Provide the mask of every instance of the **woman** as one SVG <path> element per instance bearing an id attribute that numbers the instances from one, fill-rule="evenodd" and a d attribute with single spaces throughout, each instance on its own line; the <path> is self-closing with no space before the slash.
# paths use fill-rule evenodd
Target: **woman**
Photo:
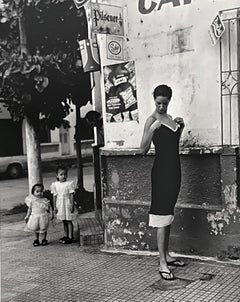
<path id="1" fill-rule="evenodd" d="M 180 189 L 181 177 L 181 172 L 179 152 L 179 140 L 184 127 L 184 122 L 182 118 L 178 117 L 174 119 L 167 113 L 168 106 L 172 96 L 172 89 L 166 85 L 160 85 L 155 88 L 153 94 L 155 105 L 155 111 L 147 118 L 141 143 L 141 150 L 142 154 L 146 154 L 150 147 L 152 140 L 155 146 L 156 154 L 154 163 L 152 169 L 151 179 L 152 183 L 152 192 L 151 205 L 149 213 L 149 226 L 157 227 L 157 241 L 160 258 L 159 272 L 162 278 L 166 280 L 172 280 L 175 278 L 169 268 L 170 265 L 177 266 L 185 266 L 181 260 L 172 258 L 169 253 L 168 248 L 170 229 L 174 216 L 174 209 Z"/>

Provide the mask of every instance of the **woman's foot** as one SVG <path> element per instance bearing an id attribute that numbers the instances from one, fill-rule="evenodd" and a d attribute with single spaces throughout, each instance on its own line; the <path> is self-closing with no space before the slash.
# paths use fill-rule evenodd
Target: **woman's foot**
<path id="1" fill-rule="evenodd" d="M 37 238 L 35 241 L 34 239 L 33 246 L 36 247 L 40 245 L 40 243 L 38 239 Z"/>
<path id="2" fill-rule="evenodd" d="M 49 244 L 48 241 L 49 240 L 43 239 L 42 242 L 43 247 L 44 246 Z"/>
<path id="3" fill-rule="evenodd" d="M 185 264 L 182 260 L 175 258 L 174 258 L 169 255 L 167 255 L 167 265 L 171 266 L 180 267 L 186 266 L 185 265 Z"/>
<path id="4" fill-rule="evenodd" d="M 172 273 L 168 267 L 167 263 L 166 262 L 162 263 L 160 261 L 159 268 L 159 273 L 162 278 L 162 279 L 167 280 L 174 280 L 174 277 Z"/>
<path id="5" fill-rule="evenodd" d="M 159 273 L 162 279 L 169 281 L 175 280 L 175 278 L 171 271 L 170 272 L 162 271 L 159 270 Z"/>

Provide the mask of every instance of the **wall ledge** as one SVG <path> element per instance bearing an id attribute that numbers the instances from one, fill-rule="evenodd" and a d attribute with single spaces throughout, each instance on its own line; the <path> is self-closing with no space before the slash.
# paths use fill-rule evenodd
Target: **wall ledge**
<path id="1" fill-rule="evenodd" d="M 217 154 L 230 155 L 237 154 L 239 151 L 239 146 L 211 146 L 207 147 L 180 147 L 180 154 L 183 155 L 198 155 Z M 135 156 L 151 156 L 155 154 L 155 152 L 154 148 L 151 148 L 147 154 L 148 155 L 142 155 L 139 148 L 115 148 L 102 147 L 100 150 L 101 155 L 106 156 L 126 156 L 130 155 Z"/>
<path id="2" fill-rule="evenodd" d="M 121 200 L 114 198 L 104 198 L 102 202 L 102 203 L 106 205 L 108 204 L 115 205 L 113 204 L 119 205 L 119 204 L 123 205 L 142 206 L 150 206 L 150 201 L 134 200 Z M 220 211 L 224 210 L 224 207 L 223 206 L 215 205 L 201 204 L 203 205 L 191 204 L 177 203 L 176 205 L 176 209 L 198 209 L 203 210 L 203 209 L 212 211 Z"/>

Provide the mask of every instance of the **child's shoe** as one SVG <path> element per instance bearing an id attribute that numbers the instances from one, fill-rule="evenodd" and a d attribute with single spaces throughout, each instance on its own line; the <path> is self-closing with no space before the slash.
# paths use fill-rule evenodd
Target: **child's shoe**
<path id="1" fill-rule="evenodd" d="M 48 241 L 49 240 L 43 239 L 42 242 L 43 247 L 44 246 L 49 244 Z"/>
<path id="2" fill-rule="evenodd" d="M 67 237 L 63 237 L 59 239 L 59 243 L 66 243 Z"/>
<path id="3" fill-rule="evenodd" d="M 35 247 L 39 246 L 40 244 L 39 240 L 35 239 L 37 240 L 34 240 L 33 245 Z"/>

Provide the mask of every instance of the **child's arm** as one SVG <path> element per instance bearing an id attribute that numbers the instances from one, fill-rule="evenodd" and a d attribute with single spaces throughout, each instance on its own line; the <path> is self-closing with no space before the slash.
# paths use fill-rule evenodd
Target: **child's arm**
<path id="1" fill-rule="evenodd" d="M 53 213 L 56 214 L 57 213 L 57 209 L 56 204 L 57 196 L 55 195 L 53 195 Z"/>
<path id="2" fill-rule="evenodd" d="M 25 219 L 24 217 L 26 223 L 27 223 L 31 214 L 32 210 L 29 206 L 26 216 L 25 215 Z"/>

